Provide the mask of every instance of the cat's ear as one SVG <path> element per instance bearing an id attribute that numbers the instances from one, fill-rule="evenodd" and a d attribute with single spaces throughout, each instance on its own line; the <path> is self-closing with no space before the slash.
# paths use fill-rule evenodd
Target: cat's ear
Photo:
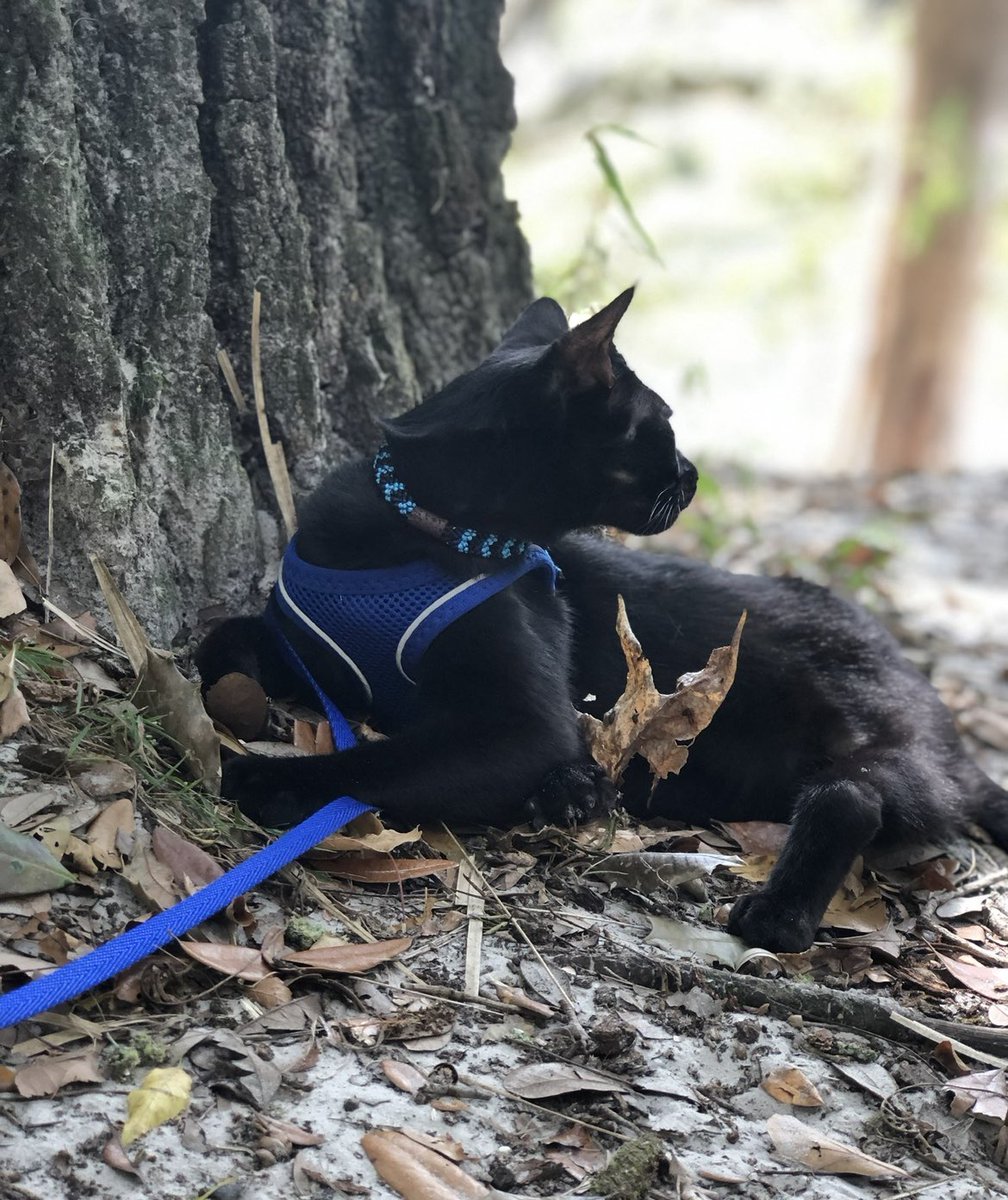
<path id="1" fill-rule="evenodd" d="M 562 336 L 557 343 L 557 353 L 563 369 L 576 390 L 587 390 L 596 386 L 613 387 L 614 377 L 610 356 L 615 330 L 633 298 L 635 288 L 629 287 L 601 310 Z"/>
<path id="2" fill-rule="evenodd" d="M 504 335 L 497 349 L 504 351 L 548 346 L 568 332 L 568 323 L 562 307 L 554 299 L 543 297 L 527 306 Z"/>

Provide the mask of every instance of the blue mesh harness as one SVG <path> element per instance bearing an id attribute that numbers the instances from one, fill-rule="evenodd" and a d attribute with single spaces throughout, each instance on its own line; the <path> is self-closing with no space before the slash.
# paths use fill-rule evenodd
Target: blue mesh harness
<path id="1" fill-rule="evenodd" d="M 427 559 L 389 568 L 346 570 L 319 567 L 304 561 L 297 553 L 296 538 L 288 544 L 272 596 L 281 613 L 337 654 L 357 678 L 366 705 L 383 729 L 396 729 L 411 716 L 415 699 L 415 685 L 420 661 L 431 643 L 449 625 L 532 570 L 546 571 L 550 588 L 555 587 L 558 571 L 546 549 L 530 544 L 519 557 L 488 573 L 473 575 L 463 570 L 451 571 Z"/>

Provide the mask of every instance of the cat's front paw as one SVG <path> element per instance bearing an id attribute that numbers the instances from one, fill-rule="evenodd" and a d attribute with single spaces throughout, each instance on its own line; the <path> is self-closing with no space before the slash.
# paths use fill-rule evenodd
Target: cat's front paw
<path id="1" fill-rule="evenodd" d="M 728 931 L 752 946 L 774 951 L 793 953 L 804 951 L 812 944 L 819 925 L 806 910 L 784 901 L 772 892 L 762 889 L 740 897 L 734 902 L 727 925 Z"/>
<path id="2" fill-rule="evenodd" d="M 536 792 L 526 802 L 525 811 L 528 822 L 537 828 L 546 824 L 573 825 L 611 813 L 616 805 L 617 789 L 598 765 L 590 761 L 577 761 L 563 764 L 553 769 L 546 775 Z"/>
<path id="3" fill-rule="evenodd" d="M 297 823 L 320 806 L 305 796 L 304 789 L 298 786 L 297 771 L 291 758 L 275 758 L 256 755 L 234 756 L 222 766 L 221 793 L 223 797 L 233 801 L 244 815 L 263 827 L 282 828 Z"/>

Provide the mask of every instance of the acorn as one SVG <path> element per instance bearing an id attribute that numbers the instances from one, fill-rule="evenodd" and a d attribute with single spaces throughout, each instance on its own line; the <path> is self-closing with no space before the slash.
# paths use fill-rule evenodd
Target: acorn
<path id="1" fill-rule="evenodd" d="M 207 692 L 205 698 L 205 707 L 211 718 L 225 726 L 237 737 L 243 740 L 253 739 L 261 732 L 266 722 L 268 703 L 266 693 L 256 680 L 242 673 L 232 672 L 221 677 Z"/>

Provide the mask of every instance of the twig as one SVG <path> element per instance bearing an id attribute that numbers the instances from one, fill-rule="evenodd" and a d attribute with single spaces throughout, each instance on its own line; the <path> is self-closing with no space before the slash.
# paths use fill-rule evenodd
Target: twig
<path id="1" fill-rule="evenodd" d="M 935 934 L 948 944 L 971 954 L 974 958 L 1000 968 L 1008 967 L 1008 959 L 1003 955 L 987 949 L 957 935 L 932 917 L 922 913 L 918 919 L 918 926 Z"/>
<path id="2" fill-rule="evenodd" d="M 51 582 L 54 552 L 54 519 L 53 486 L 55 450 L 55 444 L 53 440 L 51 447 L 48 484 L 47 527 L 48 544 L 47 553 L 47 559 L 44 594 L 48 596 L 51 591 Z"/>
<path id="3" fill-rule="evenodd" d="M 462 856 L 469 864 L 470 869 L 495 900 L 511 926 L 530 950 L 557 989 L 563 1009 L 575 1034 L 583 1045 L 588 1045 L 589 1041 L 588 1035 L 577 1015 L 573 1000 L 522 927 L 485 876 L 479 869 L 466 850 L 447 826 L 442 825 Z"/>
<path id="4" fill-rule="evenodd" d="M 965 1057 L 997 1067 L 1008 1067 L 1008 1059 L 1000 1058 L 969 1046 L 944 1033 L 904 1015 L 897 1010 L 889 1014 L 891 1020 L 928 1041 L 935 1043 L 948 1042 L 952 1049 Z"/>
<path id="5" fill-rule="evenodd" d="M 236 374 L 227 351 L 222 347 L 218 347 L 216 357 L 222 373 L 236 407 L 240 413 L 246 413 L 248 408 L 247 402 L 238 382 Z"/>
<path id="6" fill-rule="evenodd" d="M 963 896 L 971 895 L 984 890 L 991 885 L 1002 881 L 1008 878 L 1008 866 L 1003 866 L 965 883 L 954 890 L 953 894 Z"/>
<path id="7" fill-rule="evenodd" d="M 296 512 L 285 458 L 282 447 L 272 440 L 267 420 L 261 367 L 260 328 L 261 293 L 256 289 L 253 294 L 251 337 L 251 362 L 254 400 L 260 435 L 266 461 L 284 524 L 287 538 L 293 537 L 297 527 Z"/>
<path id="8" fill-rule="evenodd" d="M 479 996 L 483 930 L 484 899 L 467 862 L 460 863 L 459 876 L 456 886 L 456 897 L 466 898 L 467 930 L 464 991 L 466 996 Z"/>

